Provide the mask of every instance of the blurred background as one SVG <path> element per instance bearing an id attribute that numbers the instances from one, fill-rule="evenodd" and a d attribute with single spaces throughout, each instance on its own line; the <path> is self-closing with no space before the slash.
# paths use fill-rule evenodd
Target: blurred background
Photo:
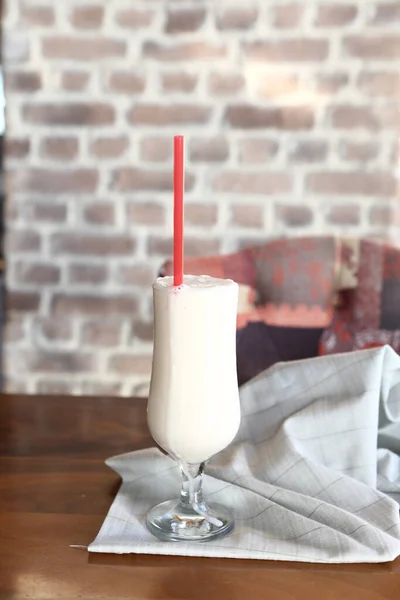
<path id="1" fill-rule="evenodd" d="M 226 0 L 2 0 L 2 67 L 5 81 L 6 127 L 2 153 L 5 181 L 3 254 L 7 304 L 3 311 L 3 387 L 6 392 L 144 395 L 151 366 L 152 334 L 151 284 L 164 260 L 172 255 L 172 135 L 183 134 L 186 140 L 186 251 L 188 256 L 227 253 L 277 237 L 320 235 L 372 236 L 396 241 L 400 231 L 399 189 L 400 1 L 375 0 L 230 1 Z"/>

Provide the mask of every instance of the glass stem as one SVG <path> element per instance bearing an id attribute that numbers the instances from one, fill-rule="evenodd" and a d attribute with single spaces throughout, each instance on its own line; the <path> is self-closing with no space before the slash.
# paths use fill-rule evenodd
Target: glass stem
<path id="1" fill-rule="evenodd" d="M 204 463 L 196 464 L 189 464 L 181 463 L 180 468 L 182 476 L 182 485 L 180 501 L 181 506 L 188 508 L 189 507 L 193 510 L 212 526 L 221 527 L 224 523 L 211 513 L 209 509 L 205 504 L 203 500 L 202 489 L 202 480 L 204 469 Z"/>
<path id="2" fill-rule="evenodd" d="M 202 485 L 202 480 L 204 469 L 204 463 L 198 464 L 181 464 L 180 467 L 182 478 L 182 484 L 180 500 L 181 504 L 186 505 L 186 506 L 194 503 L 201 506 L 203 504 Z"/>

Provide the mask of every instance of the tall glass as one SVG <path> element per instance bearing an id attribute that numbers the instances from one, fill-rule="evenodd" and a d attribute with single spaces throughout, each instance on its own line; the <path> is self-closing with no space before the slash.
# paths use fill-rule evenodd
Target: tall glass
<path id="1" fill-rule="evenodd" d="M 217 504 L 209 505 L 202 497 L 202 475 L 205 461 L 228 445 L 236 435 L 240 421 L 240 408 L 236 367 L 236 322 L 238 287 L 232 280 L 186 275 L 182 286 L 174 288 L 172 277 L 158 278 L 153 286 L 155 328 L 152 373 L 148 406 L 148 424 L 154 440 L 178 462 L 182 476 L 182 488 L 179 500 L 170 500 L 155 507 L 147 514 L 147 526 L 152 533 L 162 540 L 204 541 L 229 532 L 234 526 L 233 514 L 226 508 Z"/>

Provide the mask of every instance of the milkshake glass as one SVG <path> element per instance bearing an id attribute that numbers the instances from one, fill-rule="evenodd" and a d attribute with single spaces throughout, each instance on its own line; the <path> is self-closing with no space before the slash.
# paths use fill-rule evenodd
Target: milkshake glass
<path id="1" fill-rule="evenodd" d="M 208 505 L 203 498 L 201 483 L 205 461 L 226 447 L 236 435 L 240 421 L 240 408 L 236 367 L 236 324 L 238 285 L 230 279 L 186 275 L 182 286 L 174 287 L 172 277 L 158 278 L 153 286 L 154 312 L 154 351 L 148 409 L 148 426 L 155 441 L 177 461 L 181 471 L 183 482 L 180 500 L 167 501 L 151 510 L 147 517 L 147 526 L 152 533 L 163 540 L 206 540 L 229 532 L 234 524 L 233 516 L 227 508 L 217 504 Z"/>

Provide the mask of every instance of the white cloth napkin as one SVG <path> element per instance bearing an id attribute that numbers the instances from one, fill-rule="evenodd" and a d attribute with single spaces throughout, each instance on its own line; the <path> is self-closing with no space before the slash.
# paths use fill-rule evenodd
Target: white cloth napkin
<path id="1" fill-rule="evenodd" d="M 90 552 L 139 553 L 283 560 L 334 563 L 391 561 L 400 554 L 400 529 L 399 506 L 395 500 L 400 498 L 400 357 L 388 347 L 276 365 L 241 388 L 242 421 L 238 436 L 231 446 L 211 460 L 206 470 L 204 489 L 206 499 L 220 502 L 234 509 L 237 524 L 232 535 L 206 543 L 168 543 L 159 541 L 148 532 L 145 525 L 145 515 L 149 508 L 162 501 L 179 496 L 180 475 L 173 461 L 154 448 L 110 458 L 106 463 L 122 476 L 123 482 L 97 537 L 89 547 Z"/>

